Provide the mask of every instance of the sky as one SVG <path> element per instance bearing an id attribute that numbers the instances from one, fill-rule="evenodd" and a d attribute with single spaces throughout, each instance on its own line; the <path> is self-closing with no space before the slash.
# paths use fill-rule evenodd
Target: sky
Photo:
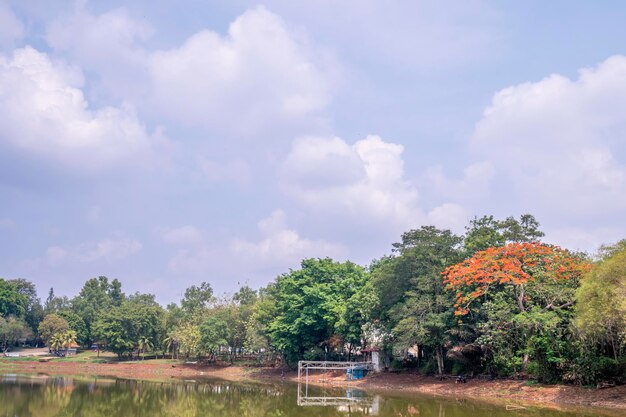
<path id="1" fill-rule="evenodd" d="M 547 242 L 575 250 L 595 251 L 599 245 L 626 238 L 626 17 L 626 3 L 618 1 L 400 1 L 340 0 L 251 2 L 240 0 L 138 0 L 134 1 L 0 0 L 0 277 L 33 280 L 43 298 L 51 286 L 57 294 L 74 296 L 88 278 L 102 275 L 122 280 L 125 292 L 153 292 L 162 303 L 180 300 L 185 288 L 206 280 L 217 293 L 232 292 L 242 285 L 260 288 L 307 257 L 329 257 L 366 264 L 387 254 L 404 232 L 428 224 L 462 233 L 470 218 L 490 214 L 500 218 L 530 213 L 539 220 Z"/>

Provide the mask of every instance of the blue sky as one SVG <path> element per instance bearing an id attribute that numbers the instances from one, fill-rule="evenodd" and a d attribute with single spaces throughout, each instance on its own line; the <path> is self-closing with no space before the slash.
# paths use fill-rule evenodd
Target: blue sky
<path id="1" fill-rule="evenodd" d="M 208 280 L 217 292 L 232 291 L 245 282 L 257 289 L 309 256 L 329 256 L 365 264 L 387 253 L 403 232 L 427 223 L 461 232 L 471 217 L 490 213 L 500 217 L 532 212 L 542 224 L 548 242 L 588 251 L 626 237 L 626 28 L 623 24 L 626 7 L 622 2 L 370 1 L 263 2 L 232 1 L 0 1 L 0 276 L 33 279 L 42 295 L 53 285 L 57 293 L 74 295 L 87 278 L 103 274 L 123 281 L 126 291 L 153 292 L 162 303 L 179 299 L 186 286 Z"/>

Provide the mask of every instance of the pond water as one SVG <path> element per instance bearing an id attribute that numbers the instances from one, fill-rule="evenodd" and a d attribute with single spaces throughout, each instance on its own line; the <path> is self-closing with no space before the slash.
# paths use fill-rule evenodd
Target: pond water
<path id="1" fill-rule="evenodd" d="M 312 387 L 298 387 L 291 384 L 256 384 L 215 381 L 194 381 L 162 383 L 101 378 L 79 379 L 69 377 L 2 375 L 0 385 L 0 416 L 25 417 L 79 416 L 84 417 L 159 417 L 163 416 L 206 417 L 305 417 L 360 416 L 403 417 L 510 417 L 525 416 L 560 417 L 589 417 L 602 415 L 587 411 L 565 412 L 530 408 L 514 410 L 480 403 L 425 397 L 408 396 L 402 397 L 374 395 L 351 388 L 329 390 Z"/>

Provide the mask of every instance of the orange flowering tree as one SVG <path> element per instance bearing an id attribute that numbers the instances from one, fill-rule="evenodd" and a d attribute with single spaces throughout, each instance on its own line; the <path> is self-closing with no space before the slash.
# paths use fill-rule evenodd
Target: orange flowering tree
<path id="1" fill-rule="evenodd" d="M 462 316 L 469 313 L 471 305 L 474 301 L 491 293 L 506 290 L 511 291 L 515 298 L 520 312 L 526 311 L 530 304 L 543 304 L 541 308 L 550 309 L 571 305 L 571 298 L 565 301 L 559 294 L 558 288 L 567 282 L 572 282 L 566 287 L 575 287 L 580 276 L 590 268 L 589 264 L 580 257 L 574 255 L 568 251 L 555 246 L 533 242 L 512 243 L 499 247 L 494 247 L 475 253 L 471 258 L 445 269 L 442 273 L 447 290 L 456 291 L 455 302 L 455 315 Z"/>

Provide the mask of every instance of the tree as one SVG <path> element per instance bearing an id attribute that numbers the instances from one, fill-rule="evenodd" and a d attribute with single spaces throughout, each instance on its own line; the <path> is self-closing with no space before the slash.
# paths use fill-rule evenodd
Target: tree
<path id="1" fill-rule="evenodd" d="M 544 235 L 539 229 L 540 224 L 531 214 L 523 214 L 518 221 L 513 217 L 508 217 L 502 221 L 497 220 L 492 216 L 485 216 L 471 220 L 470 225 L 466 227 L 465 246 L 467 252 L 471 255 L 476 252 L 490 248 L 502 246 L 507 243 L 516 242 L 539 242 Z"/>
<path id="2" fill-rule="evenodd" d="M 0 348 L 4 353 L 8 350 L 10 346 L 18 342 L 19 339 L 30 337 L 32 334 L 26 323 L 21 319 L 11 316 L 5 318 L 0 315 Z"/>
<path id="3" fill-rule="evenodd" d="M 62 345 L 66 350 L 71 348 L 76 342 L 76 332 L 72 330 L 68 330 L 62 334 L 61 337 Z"/>
<path id="4" fill-rule="evenodd" d="M 585 261 L 572 255 L 569 251 L 553 246 L 536 243 L 512 243 L 502 247 L 494 247 L 477 253 L 469 259 L 445 269 L 442 274 L 447 288 L 456 292 L 455 314 L 461 316 L 468 314 L 473 301 L 499 290 L 508 289 L 514 297 L 521 312 L 525 311 L 531 303 L 543 302 L 543 309 L 558 308 L 560 300 L 552 287 L 560 281 L 568 280 L 576 283 L 580 276 L 589 269 L 590 265 Z M 539 283 L 543 284 L 541 292 L 529 293 L 528 288 L 536 287 Z M 563 307 L 572 306 L 571 300 L 567 300 Z"/>
<path id="5" fill-rule="evenodd" d="M 422 348 L 429 349 L 434 355 L 437 365 L 438 374 L 442 375 L 444 371 L 445 346 L 452 342 L 450 330 L 453 326 L 454 321 L 452 297 L 445 290 L 440 274 L 446 267 L 459 261 L 462 255 L 461 246 L 462 238 L 453 234 L 448 230 L 440 230 L 432 226 L 426 226 L 403 234 L 401 242 L 394 244 L 394 250 L 398 255 L 393 262 L 396 279 L 408 283 L 408 289 L 402 297 L 402 301 L 393 308 L 390 314 L 393 331 L 397 338 L 395 343 L 405 349 L 416 344 Z"/>
<path id="6" fill-rule="evenodd" d="M 7 281 L 14 286 L 17 292 L 25 297 L 26 301 L 24 315 L 24 320 L 35 333 L 39 324 L 43 317 L 43 309 L 34 284 L 26 279 L 18 278 Z"/>
<path id="7" fill-rule="evenodd" d="M 569 344 L 565 341 L 571 336 L 568 330 L 574 298 L 574 293 L 580 278 L 590 266 L 584 259 L 558 247 L 536 243 L 511 243 L 504 246 L 491 248 L 476 253 L 471 258 L 447 268 L 443 273 L 445 286 L 455 295 L 455 314 L 465 326 L 471 326 L 477 335 L 475 342 L 484 347 L 495 373 L 509 374 L 518 370 L 525 371 L 530 360 L 535 360 L 535 375 L 547 382 L 553 382 L 561 376 L 569 353 L 566 348 Z"/>
<path id="8" fill-rule="evenodd" d="M 601 354 L 611 356 L 616 360 L 621 356 L 626 354 L 626 240 L 623 240 L 612 246 L 604 246 L 601 253 L 602 257 L 583 278 L 580 287 L 576 293 L 576 312 L 575 325 L 579 333 L 589 346 L 599 350 Z"/>
<path id="9" fill-rule="evenodd" d="M 84 346 L 88 344 L 88 335 L 86 326 L 84 321 L 78 314 L 73 311 L 69 309 L 63 309 L 58 311 L 57 316 L 58 316 L 66 320 L 69 326 L 69 329 L 74 331 L 76 334 L 76 342 L 81 345 Z"/>
<path id="10" fill-rule="evenodd" d="M 232 326 L 231 322 L 233 318 L 232 313 L 226 306 L 213 311 L 202 324 L 199 329 L 201 336 L 200 341 L 203 351 L 207 352 L 214 356 L 219 353 L 221 347 L 230 345 L 229 341 L 232 337 Z"/>
<path id="11" fill-rule="evenodd" d="M 137 348 L 140 340 L 148 339 L 152 347 L 158 339 L 159 341 L 163 333 L 162 325 L 163 319 L 163 309 L 155 302 L 149 302 L 153 297 L 145 297 L 137 294 L 123 301 L 120 306 L 114 306 L 103 312 L 94 324 L 94 335 L 106 344 L 108 349 L 117 354 L 120 359 Z"/>
<path id="12" fill-rule="evenodd" d="M 367 279 L 364 269 L 350 262 L 340 263 L 327 258 L 324 259 L 306 259 L 302 261 L 301 268 L 279 276 L 269 290 L 276 309 L 276 315 L 268 325 L 268 333 L 273 345 L 283 353 L 288 363 L 293 364 L 296 360 L 305 356 L 312 358 L 323 354 L 322 348 L 333 350 L 339 348 L 336 343 L 342 343 L 341 336 L 336 333 L 336 325 L 347 300 L 363 287 Z"/>
<path id="13" fill-rule="evenodd" d="M 107 277 L 101 276 L 99 277 L 90 279 L 85 283 L 78 296 L 71 300 L 72 310 L 80 316 L 84 321 L 87 332 L 86 344 L 93 344 L 94 336 L 92 327 L 97 320 L 104 312 L 108 311 L 113 307 L 119 307 L 125 296 L 121 292 L 121 285 L 119 281 L 113 280 L 110 284 Z"/>
<path id="14" fill-rule="evenodd" d="M 26 294 L 21 293 L 15 283 L 0 278 L 0 315 L 6 317 L 10 315 L 18 317 L 24 317 L 28 307 L 28 298 Z"/>
<path id="15" fill-rule="evenodd" d="M 200 326 L 194 323 L 186 322 L 180 325 L 172 332 L 171 336 L 177 343 L 179 352 L 182 352 L 184 357 L 187 359 L 194 356 L 199 356 L 203 351 L 201 336 Z"/>
<path id="16" fill-rule="evenodd" d="M 69 299 L 66 296 L 60 297 L 55 296 L 54 289 L 50 288 L 47 299 L 44 304 L 44 316 L 48 314 L 56 313 L 63 310 L 67 310 L 71 308 L 71 304 Z"/>
<path id="17" fill-rule="evenodd" d="M 185 290 L 184 298 L 181 301 L 181 307 L 187 316 L 191 316 L 200 314 L 209 307 L 210 304 L 213 300 L 213 291 L 209 283 L 203 282 L 198 286 L 193 285 Z"/>
<path id="18" fill-rule="evenodd" d="M 266 288 L 262 288 L 259 292 L 258 298 L 252 309 L 251 315 L 246 324 L 246 332 L 245 345 L 248 350 L 258 352 L 274 350 L 269 332 L 269 326 L 272 321 L 278 314 L 275 303 L 272 296 L 274 283 L 270 283 Z"/>
<path id="19" fill-rule="evenodd" d="M 138 343 L 138 347 L 142 354 L 142 360 L 145 360 L 145 351 L 153 348 L 153 344 L 149 337 L 148 337 L 144 335 L 140 337 Z"/>
<path id="20" fill-rule="evenodd" d="M 69 325 L 67 321 L 63 318 L 58 315 L 54 314 L 47 314 L 39 325 L 38 329 L 41 337 L 43 339 L 47 346 L 51 347 L 51 342 L 54 336 L 57 335 L 63 334 L 69 330 Z"/>

